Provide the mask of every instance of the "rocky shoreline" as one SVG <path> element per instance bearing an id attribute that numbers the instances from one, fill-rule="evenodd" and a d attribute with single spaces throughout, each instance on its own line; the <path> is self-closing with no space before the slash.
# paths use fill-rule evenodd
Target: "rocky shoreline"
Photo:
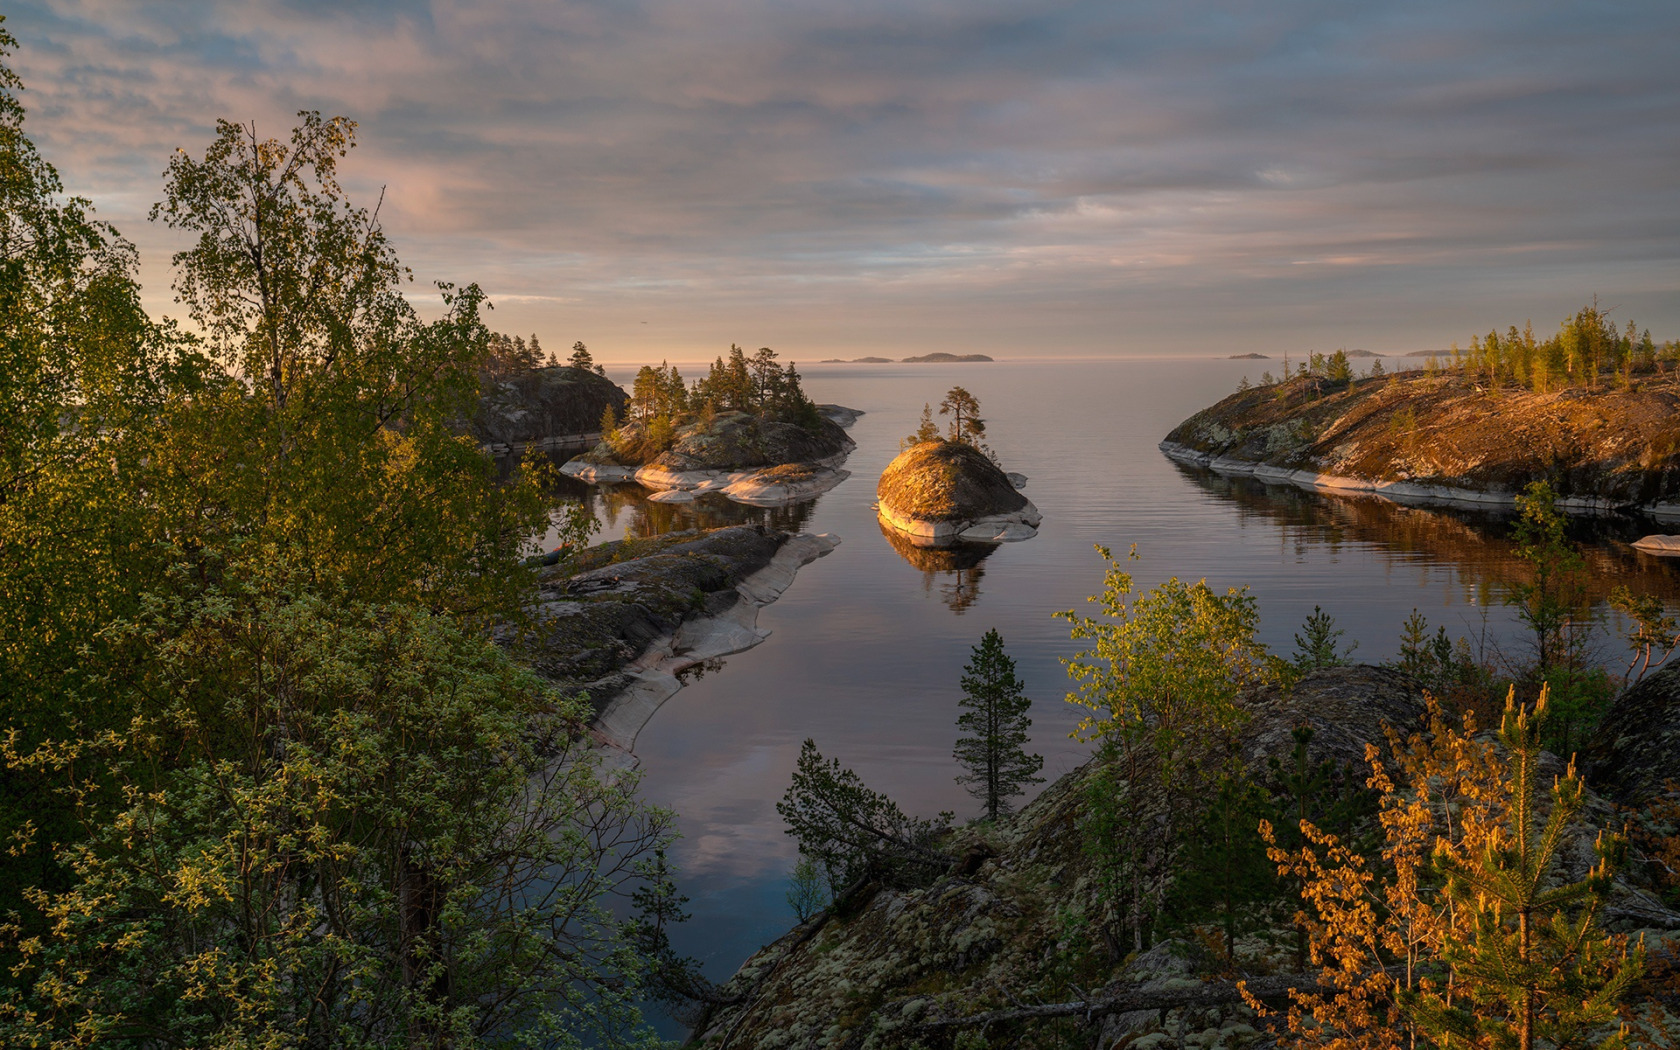
<path id="1" fill-rule="evenodd" d="M 1107 1050 L 1159 1050 L 1174 1046 L 1261 1048 L 1277 1045 L 1276 1035 L 1237 994 L 1230 970 L 1193 936 L 1167 937 L 1141 953 L 1105 950 L 1073 916 L 1083 915 L 1099 876 L 1079 830 L 1097 760 L 1058 778 L 1014 817 L 955 830 L 941 848 L 957 860 L 948 873 L 923 887 L 865 883 L 752 955 L 722 987 L 687 1044 L 702 1047 L 919 1047 L 949 1045 L 949 1026 L 965 1018 L 995 1018 L 974 1045 L 1008 1045 L 1038 1050 L 1082 1045 Z M 1239 738 L 1240 758 L 1257 776 L 1266 777 L 1271 759 L 1288 762 L 1300 726 L 1312 728 L 1307 762 L 1365 769 L 1367 744 L 1387 753 L 1386 725 L 1406 733 L 1422 727 L 1426 701 L 1419 683 L 1392 669 L 1355 664 L 1312 672 L 1289 689 L 1266 688 L 1244 698 L 1251 719 Z M 1680 667 L 1655 674 L 1619 699 L 1592 749 L 1583 819 L 1568 828 L 1558 859 L 1562 878 L 1581 879 L 1596 863 L 1597 830 L 1625 819 L 1617 807 L 1663 792 L 1662 778 L 1674 775 L 1680 726 Z M 1610 931 L 1642 939 L 1653 957 L 1671 958 L 1680 942 L 1680 914 L 1664 903 L 1638 865 L 1628 865 L 1612 881 L 1602 919 Z M 1293 970 L 1289 939 L 1262 932 L 1239 941 L 1240 970 L 1251 990 L 1274 1005 L 1304 978 Z M 1618 782 L 1605 771 L 1637 765 L 1644 772 L 1636 782 Z M 1565 769 L 1557 755 L 1541 753 L 1542 773 L 1547 780 Z M 1653 994 L 1646 986 L 1631 999 L 1636 1008 Z"/>
<path id="2" fill-rule="evenodd" d="M 1239 392 L 1179 424 L 1159 445 L 1164 454 L 1187 465 L 1317 491 L 1376 496 L 1401 502 L 1509 507 L 1530 482 L 1548 481 L 1559 495 L 1559 508 L 1572 514 L 1640 513 L 1664 522 L 1680 522 L 1680 385 L 1671 376 L 1644 381 L 1628 388 L 1568 389 L 1549 393 L 1488 389 L 1463 379 L 1412 375 L 1354 380 L 1338 389 L 1314 376 Z"/>
<path id="3" fill-rule="evenodd" d="M 1518 493 L 1486 490 L 1410 481 L 1388 481 L 1321 473 L 1306 469 L 1292 469 L 1230 456 L 1217 456 L 1167 440 L 1158 445 L 1163 454 L 1174 461 L 1229 476 L 1253 477 L 1266 483 L 1289 484 L 1310 491 L 1355 495 L 1371 495 L 1410 505 L 1453 505 L 1511 508 Z M 1560 496 L 1555 506 L 1562 512 L 1580 515 L 1610 514 L 1626 509 L 1626 505 L 1612 499 L 1590 496 Z M 1665 502 L 1637 508 L 1658 521 L 1680 523 L 1680 502 Z"/>
<path id="4" fill-rule="evenodd" d="M 757 626 L 758 610 L 775 601 L 793 581 L 799 568 L 835 549 L 840 539 L 829 535 L 795 534 L 744 524 L 705 532 L 677 533 L 649 540 L 621 540 L 598 545 L 567 561 L 543 569 L 529 630 L 508 638 L 535 671 L 563 691 L 588 694 L 595 713 L 591 723 L 600 744 L 623 754 L 629 762 L 637 734 L 661 704 L 681 688 L 683 673 L 696 666 L 753 647 L 769 635 Z"/>

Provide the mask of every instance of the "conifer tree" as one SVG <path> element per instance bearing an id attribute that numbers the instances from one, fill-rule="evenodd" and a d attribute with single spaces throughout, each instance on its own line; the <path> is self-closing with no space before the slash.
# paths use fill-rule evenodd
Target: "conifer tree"
<path id="1" fill-rule="evenodd" d="M 1015 676 L 1015 662 L 1006 654 L 1000 633 L 990 628 L 976 647 L 960 681 L 965 697 L 959 702 L 964 711 L 956 720 L 959 730 L 970 735 L 959 737 L 952 754 L 967 771 L 957 778 L 985 807 L 988 821 L 1010 812 L 1009 799 L 1022 793 L 1028 785 L 1043 782 L 1037 775 L 1044 762 L 1041 756 L 1024 752 L 1031 722 L 1026 714 L 1031 702 L 1023 693 L 1024 683 Z"/>
<path id="2" fill-rule="evenodd" d="M 978 400 L 964 388 L 957 386 L 949 390 L 939 409 L 939 415 L 953 415 L 949 430 L 949 439 L 954 442 L 964 442 L 977 447 L 985 435 L 985 422 L 978 416 L 979 408 Z"/>
<path id="3" fill-rule="evenodd" d="M 934 442 L 943 440 L 936 425 L 933 421 L 931 407 L 928 403 L 924 403 L 924 407 L 920 416 L 917 429 L 901 443 L 901 447 L 908 448 L 915 445 Z"/>
<path id="4" fill-rule="evenodd" d="M 1508 1046 L 1530 1050 L 1540 1041 L 1555 1046 L 1577 1045 L 1588 1032 L 1614 1021 L 1619 1000 L 1643 969 L 1643 949 L 1617 952 L 1597 923 L 1597 911 L 1609 890 L 1615 863 L 1626 846 L 1621 837 L 1600 835 L 1595 848 L 1599 863 L 1581 880 L 1560 882 L 1553 878 L 1568 829 L 1583 809 L 1585 788 L 1573 765 L 1551 785 L 1549 806 L 1541 805 L 1540 726 L 1546 715 L 1546 689 L 1530 713 L 1508 698 L 1499 737 L 1504 749 L 1504 817 L 1473 851 L 1437 847 L 1433 866 L 1447 879 L 1443 894 L 1471 929 L 1471 936 L 1446 939 L 1439 956 L 1451 978 L 1400 993 L 1400 1004 L 1422 1033 L 1443 1047 Z"/>
<path id="5" fill-rule="evenodd" d="M 594 364 L 591 353 L 582 341 L 576 341 L 574 345 L 568 363 L 573 370 L 581 374 L 592 371 Z"/>

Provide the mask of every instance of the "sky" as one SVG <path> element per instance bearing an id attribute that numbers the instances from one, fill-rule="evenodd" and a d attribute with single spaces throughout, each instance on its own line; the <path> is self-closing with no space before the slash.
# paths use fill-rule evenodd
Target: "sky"
<path id="1" fill-rule="evenodd" d="M 1430 349 L 1530 318 L 1544 332 L 1596 294 L 1621 323 L 1631 317 L 1660 339 L 1680 337 L 1680 11 L 1674 0 L 1330 2 L 1326 0 L 625 0 L 1 0 L 32 136 L 66 181 L 141 248 L 147 308 L 175 315 L 168 258 L 182 238 L 145 220 L 175 148 L 202 154 L 220 117 L 283 139 L 305 108 L 357 120 L 359 145 L 342 173 L 360 204 L 386 193 L 380 215 L 425 302 L 432 281 L 478 282 L 492 297 L 494 329 L 539 335 L 550 350 L 582 340 L 604 361 L 709 358 L 735 344 L 772 347 L 789 360 L 949 351 L 1008 357 Z"/>

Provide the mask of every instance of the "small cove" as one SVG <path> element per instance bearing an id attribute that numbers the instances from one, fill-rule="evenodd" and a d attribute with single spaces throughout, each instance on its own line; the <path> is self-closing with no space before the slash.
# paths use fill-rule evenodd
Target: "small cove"
<path id="1" fill-rule="evenodd" d="M 1275 362 L 1148 358 L 952 365 L 818 365 L 803 368 L 810 396 L 866 411 L 849 432 L 858 445 L 845 465 L 853 477 L 811 502 L 787 508 L 755 509 L 710 496 L 688 506 L 648 503 L 636 487 L 565 489 L 595 505 L 605 538 L 745 522 L 838 535 L 840 548 L 802 569 L 793 586 L 758 618 L 770 639 L 696 677 L 660 709 L 637 740 L 647 798 L 676 810 L 684 837 L 673 852 L 693 917 L 674 937 L 678 950 L 702 959 L 709 977 L 720 980 L 793 921 L 783 895 L 796 852 L 775 811 L 804 737 L 916 813 L 975 812 L 950 760 L 960 670 L 984 630 L 998 628 L 1033 699 L 1034 743 L 1050 779 L 1082 762 L 1090 747 L 1067 738 L 1081 712 L 1063 701 L 1068 685 L 1060 660 L 1076 650 L 1055 610 L 1080 609 L 1102 580 L 1094 544 L 1140 551 L 1133 573 L 1145 588 L 1173 574 L 1223 587 L 1248 584 L 1260 602 L 1263 641 L 1287 654 L 1302 620 L 1318 605 L 1333 614 L 1364 661 L 1393 657 L 1401 624 L 1415 607 L 1453 634 L 1514 651 L 1522 642 L 1498 584 L 1516 573 L 1505 520 L 1488 511 L 1404 507 L 1378 499 L 1324 495 L 1186 468 L 1163 457 L 1156 444 L 1174 425 Z M 883 533 L 873 510 L 875 480 L 921 411 L 959 383 L 979 397 L 990 440 L 1006 468 L 1028 476 L 1026 492 L 1045 516 L 1038 536 L 1025 542 L 944 552 L 917 551 Z M 1680 600 L 1680 561 L 1635 553 L 1625 542 L 1657 527 L 1639 523 L 1576 522 L 1598 588 L 1619 582 Z"/>

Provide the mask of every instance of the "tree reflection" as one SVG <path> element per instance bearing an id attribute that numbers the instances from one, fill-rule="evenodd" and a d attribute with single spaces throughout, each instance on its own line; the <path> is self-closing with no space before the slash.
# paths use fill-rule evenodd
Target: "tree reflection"
<path id="1" fill-rule="evenodd" d="M 1499 602 L 1505 584 L 1526 574 L 1511 537 L 1514 509 L 1400 504 L 1377 496 L 1322 493 L 1176 464 L 1181 474 L 1198 488 L 1235 506 L 1240 521 L 1259 520 L 1276 527 L 1281 542 L 1299 558 L 1315 547 L 1335 553 L 1345 546 L 1369 545 L 1370 552 L 1394 566 L 1444 562 L 1456 565 L 1480 602 Z M 1617 584 L 1671 601 L 1680 598 L 1680 559 L 1663 559 L 1634 550 L 1629 543 L 1643 535 L 1668 530 L 1648 520 L 1630 516 L 1571 517 L 1568 532 L 1586 560 L 1589 597 L 1600 605 Z"/>
<path id="2" fill-rule="evenodd" d="M 796 533 L 804 530 L 812 518 L 818 497 L 791 505 L 763 507 L 740 504 L 714 493 L 704 495 L 688 503 L 662 503 L 649 500 L 650 492 L 636 484 L 590 484 L 567 477 L 559 477 L 552 491 L 562 505 L 580 505 L 608 530 L 618 531 L 622 519 L 622 532 L 626 538 L 648 538 L 680 531 L 755 524 L 771 529 Z M 563 508 L 554 515 L 558 521 L 564 514 Z"/>
<path id="3" fill-rule="evenodd" d="M 940 601 L 960 616 L 980 598 L 980 582 L 984 575 L 983 563 L 997 548 L 998 544 L 966 543 L 942 547 L 917 546 L 906 535 L 878 518 L 878 525 L 887 541 L 904 560 L 923 574 L 924 591 L 931 594 L 937 582 Z"/>

